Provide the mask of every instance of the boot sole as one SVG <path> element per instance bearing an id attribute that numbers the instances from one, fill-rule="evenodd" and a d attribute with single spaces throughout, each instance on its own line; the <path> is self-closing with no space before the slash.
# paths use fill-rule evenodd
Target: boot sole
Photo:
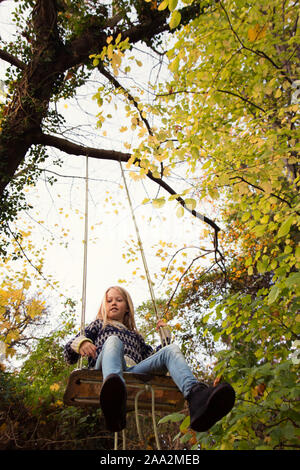
<path id="1" fill-rule="evenodd" d="M 106 428 L 110 431 L 116 432 L 120 431 L 126 427 L 126 402 L 127 396 L 126 387 L 124 383 L 120 377 L 116 374 L 111 374 L 113 375 L 107 377 L 101 389 L 100 396 L 100 403 L 105 420 Z"/>
<path id="2" fill-rule="evenodd" d="M 230 412 L 234 405 L 235 399 L 235 393 L 232 387 L 228 384 L 221 384 L 216 386 L 214 391 L 209 398 L 203 411 L 191 424 L 191 428 L 196 431 L 200 432 L 204 432 L 209 430 L 215 423 L 221 419 Z"/>

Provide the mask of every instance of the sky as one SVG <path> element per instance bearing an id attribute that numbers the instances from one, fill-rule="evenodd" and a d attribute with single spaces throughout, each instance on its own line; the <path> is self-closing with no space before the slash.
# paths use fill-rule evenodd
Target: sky
<path id="1" fill-rule="evenodd" d="M 67 295 L 78 302 L 78 320 L 80 322 L 83 272 L 83 255 L 85 184 L 85 157 L 70 156 L 53 149 L 48 149 L 49 156 L 44 165 L 47 175 L 56 174 L 57 182 L 51 187 L 42 174 L 37 185 L 26 192 L 28 200 L 35 209 L 22 215 L 21 226 L 24 220 L 31 228 L 35 246 L 46 246 L 44 275 L 51 277 L 59 282 L 58 291 L 47 290 L 47 297 L 54 320 L 61 309 L 60 304 Z M 132 246 L 131 240 L 137 240 L 118 163 L 89 159 L 89 230 L 88 247 L 86 324 L 95 318 L 104 292 L 109 286 L 119 284 L 120 279 L 127 281 L 123 285 L 131 294 L 136 307 L 142 302 L 150 298 L 147 283 L 139 277 L 144 274 L 140 255 L 137 262 L 127 263 L 123 256 Z M 162 240 L 173 245 L 173 250 L 169 250 L 171 254 L 184 245 L 204 245 L 200 235 L 205 227 L 202 222 L 188 215 L 179 220 L 176 215 L 176 202 L 170 201 L 161 209 L 154 209 L 151 204 L 142 205 L 143 199 L 166 195 L 153 182 L 144 180 L 136 182 L 129 178 L 128 170 L 124 167 L 152 278 L 161 268 L 162 262 L 156 255 L 156 246 Z M 58 109 L 66 118 L 68 126 L 73 127 L 72 138 L 77 143 L 84 143 L 100 148 L 111 148 L 125 152 L 124 141 L 135 142 L 133 133 L 120 133 L 119 129 L 125 120 L 124 110 L 118 108 L 117 120 L 107 120 L 105 127 L 100 130 L 96 128 L 96 116 L 99 110 L 95 101 L 91 99 L 100 84 L 92 81 L 80 90 L 76 99 L 59 102 Z M 149 77 L 154 81 L 158 70 L 152 57 L 135 49 L 135 54 L 140 55 L 144 67 L 136 67 L 134 77 L 136 82 L 146 83 Z M 10 12 L 14 5 L 13 1 L 8 0 L 0 4 L 1 37 L 8 40 L 13 33 L 14 28 L 10 20 Z M 157 296 L 163 295 L 166 285 L 155 282 L 155 291 Z M 161 65 L 159 72 L 160 81 L 168 75 L 167 65 Z M 174 190 L 185 189 L 184 182 L 179 179 L 174 183 Z M 0 60 L 0 80 L 4 78 L 6 64 Z M 52 163 L 58 158 L 62 160 L 61 167 Z M 105 112 L 111 112 L 109 105 Z M 190 256 L 193 256 L 193 250 L 189 250 Z M 199 207 L 200 212 L 204 212 L 204 208 Z"/>

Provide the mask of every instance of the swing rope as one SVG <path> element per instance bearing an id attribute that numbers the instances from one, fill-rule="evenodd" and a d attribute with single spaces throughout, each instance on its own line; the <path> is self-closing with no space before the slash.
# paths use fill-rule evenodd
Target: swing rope
<path id="1" fill-rule="evenodd" d="M 132 218 L 134 223 L 138 244 L 140 250 L 145 272 L 148 284 L 150 294 L 157 321 L 161 318 L 159 314 L 154 292 L 153 285 L 151 279 L 149 270 L 146 259 L 142 241 L 134 212 L 133 206 L 128 187 L 124 171 L 121 161 L 119 161 L 120 166 L 123 180 L 130 209 Z M 160 333 L 162 345 L 167 343 L 167 339 L 164 331 L 162 327 L 160 327 Z"/>
<path id="2" fill-rule="evenodd" d="M 80 334 L 84 336 L 85 328 L 86 306 L 86 298 L 87 276 L 87 261 L 88 239 L 88 192 L 89 188 L 88 183 L 89 174 L 88 161 L 88 156 L 86 156 L 85 165 L 85 202 L 84 225 L 84 247 L 83 266 L 83 270 L 82 293 L 82 306 L 81 315 Z M 83 358 L 82 355 L 79 360 L 79 367 L 82 368 Z"/>

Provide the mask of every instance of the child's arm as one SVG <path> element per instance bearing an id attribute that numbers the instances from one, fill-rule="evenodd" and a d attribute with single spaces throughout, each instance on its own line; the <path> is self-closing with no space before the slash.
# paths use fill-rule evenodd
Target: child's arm
<path id="1" fill-rule="evenodd" d="M 83 343 L 87 342 L 94 343 L 99 332 L 102 326 L 100 322 L 97 320 L 88 325 L 85 329 L 85 334 L 83 335 L 79 334 L 74 338 L 69 341 L 65 346 L 64 351 L 64 355 L 65 361 L 69 364 L 75 364 L 79 359 L 80 355 L 79 351 Z"/>

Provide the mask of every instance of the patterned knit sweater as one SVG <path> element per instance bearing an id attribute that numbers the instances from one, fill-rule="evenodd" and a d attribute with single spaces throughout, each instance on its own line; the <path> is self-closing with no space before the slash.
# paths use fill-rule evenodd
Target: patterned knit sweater
<path id="1" fill-rule="evenodd" d="M 78 352 L 81 342 L 87 339 L 94 343 L 97 350 L 96 359 L 89 357 L 88 360 L 88 368 L 94 368 L 98 356 L 102 350 L 104 344 L 108 337 L 112 335 L 118 336 L 124 345 L 124 355 L 130 358 L 134 363 L 138 363 L 159 350 L 163 346 L 158 346 L 155 351 L 150 345 L 146 344 L 142 336 L 135 332 L 127 329 L 126 327 L 118 328 L 109 324 L 103 329 L 103 323 L 100 319 L 96 319 L 86 327 L 84 336 L 79 334 L 65 345 L 64 352 L 64 358 L 68 364 L 74 364 L 79 360 L 80 356 Z M 168 336 L 167 342 L 169 345 L 170 339 Z"/>

